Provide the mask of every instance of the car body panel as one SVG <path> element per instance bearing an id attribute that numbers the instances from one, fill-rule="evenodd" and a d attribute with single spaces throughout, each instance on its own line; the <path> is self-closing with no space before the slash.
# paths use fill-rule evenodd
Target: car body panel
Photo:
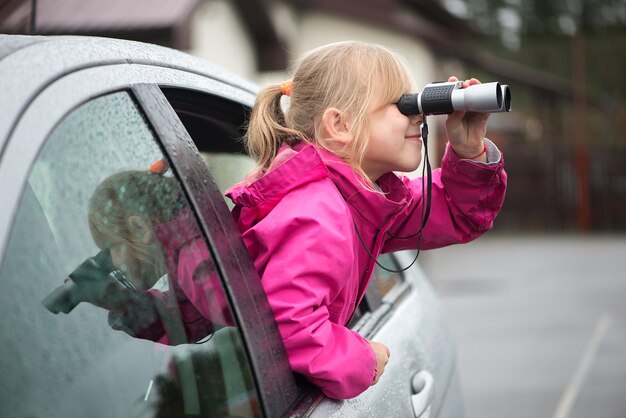
<path id="1" fill-rule="evenodd" d="M 68 74 L 85 68 L 119 64 L 142 64 L 159 68 L 176 69 L 219 81 L 221 85 L 235 86 L 240 90 L 252 94 L 256 94 L 256 87 L 249 82 L 211 63 L 175 50 L 154 45 L 135 42 L 104 38 L 67 36 L 33 37 L 14 35 L 0 35 L 0 44 L 13 44 L 14 48 L 7 46 L 11 51 L 0 60 L 0 72 L 6 82 L 3 83 L 0 98 L 0 108 L 4 110 L 0 115 L 0 154 L 6 137 L 18 115 L 36 95 L 54 81 Z"/>
<path id="2" fill-rule="evenodd" d="M 412 392 L 411 381 L 416 374 L 421 372 L 430 374 L 434 380 L 431 394 L 420 392 L 413 394 L 415 402 L 420 402 L 430 407 L 429 412 L 417 416 L 429 417 L 462 417 L 463 413 L 456 373 L 456 363 L 449 361 L 455 358 L 455 348 L 448 330 L 446 316 L 433 290 L 420 267 L 415 263 L 406 274 L 406 289 L 397 289 L 401 294 L 397 295 L 389 294 L 390 298 L 383 299 L 383 306 L 389 303 L 389 312 L 375 333 L 365 333 L 366 337 L 384 343 L 389 347 L 391 354 L 389 362 L 379 383 L 380 388 L 373 387 L 356 398 L 344 401 L 323 400 L 311 416 L 320 418 L 328 416 L 359 417 L 373 405 L 377 405 L 370 416 L 412 416 L 412 397 L 407 395 Z M 395 254 L 401 266 L 409 265 L 414 257 L 414 252 L 400 252 Z M 407 338 L 406 332 L 413 329 L 416 333 L 415 338 Z M 450 411 L 443 410 L 445 400 Z M 388 302 L 396 296 L 398 300 Z"/>

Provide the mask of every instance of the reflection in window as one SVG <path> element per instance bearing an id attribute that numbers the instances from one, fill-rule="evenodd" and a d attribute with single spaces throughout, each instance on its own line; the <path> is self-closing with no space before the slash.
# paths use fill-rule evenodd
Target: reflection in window
<path id="1" fill-rule="evenodd" d="M 259 408 L 246 357 L 212 257 L 183 192 L 140 112 L 126 92 L 98 98 L 73 111 L 51 134 L 29 177 L 4 259 L 0 265 L 0 303 L 5 314 L 0 324 L 0 344 L 4 351 L 0 359 L 0 416 L 100 417 L 258 416 Z"/>

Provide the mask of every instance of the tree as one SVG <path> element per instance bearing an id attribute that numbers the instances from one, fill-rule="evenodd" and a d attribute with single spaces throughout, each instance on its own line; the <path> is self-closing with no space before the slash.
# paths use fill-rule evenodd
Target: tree
<path id="1" fill-rule="evenodd" d="M 569 95 L 558 97 L 548 93 L 516 86 L 513 90 L 513 109 L 528 121 L 536 121 L 541 128 L 541 138 L 534 142 L 523 139 L 515 143 L 515 150 L 507 154 L 508 167 L 512 170 L 511 180 L 519 183 L 510 192 L 531 191 L 512 197 L 520 202 L 519 216 L 533 216 L 524 203 L 532 200 L 541 213 L 532 220 L 546 219 L 544 226 L 560 225 L 564 227 L 616 229 L 626 230 L 626 221 L 622 215 L 626 202 L 626 187 L 620 186 L 626 179 L 626 70 L 626 1 L 616 0 L 442 0 L 449 10 L 467 19 L 483 36 L 474 42 L 476 47 L 488 50 L 494 55 L 570 79 L 572 88 Z M 531 173 L 534 177 L 533 184 L 522 184 Z"/>

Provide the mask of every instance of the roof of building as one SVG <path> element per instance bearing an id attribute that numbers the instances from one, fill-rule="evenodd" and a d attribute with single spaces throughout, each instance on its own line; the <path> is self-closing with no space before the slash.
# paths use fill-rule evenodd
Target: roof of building
<path id="1" fill-rule="evenodd" d="M 101 36 L 129 39 L 159 44 L 179 49 L 188 49 L 190 45 L 190 20 L 196 7 L 202 0 L 105 0 L 55 0 L 51 1 L 23 0 L 5 0 L 0 5 L 0 33 L 37 34 L 71 34 Z"/>
<path id="2" fill-rule="evenodd" d="M 34 18 L 36 34 L 87 34 L 101 36 L 120 37 L 158 43 L 184 50 L 190 44 L 188 27 L 190 16 L 198 4 L 206 0 L 113 0 L 60 0 L 48 1 L 26 0 L 0 0 L 0 33 L 29 33 Z M 450 38 L 450 33 L 469 29 L 461 19 L 456 18 L 439 5 L 437 0 L 290 0 L 291 4 L 300 9 L 315 10 L 343 15 L 369 23 L 386 27 L 435 42 L 440 42 Z M 287 64 L 286 48 L 278 33 L 272 14 L 273 0 L 234 0 L 235 5 L 255 44 L 258 58 L 259 70 L 283 70 Z"/>
<path id="3" fill-rule="evenodd" d="M 55 0 L 36 2 L 36 22 L 38 31 L 48 33 L 101 31 L 106 30 L 122 30 L 170 27 L 186 21 L 201 0 L 105 0 Z M 27 0 L 20 3 L 0 24 L 3 29 L 12 30 L 17 30 L 30 20 L 32 7 L 32 2 Z"/>
<path id="4" fill-rule="evenodd" d="M 35 34 L 79 34 L 122 38 L 154 43 L 180 49 L 190 49 L 190 20 L 197 6 L 205 0 L 77 0 L 0 0 L 0 33 L 32 33 L 31 23 L 36 22 Z M 488 71 L 561 95 L 571 95 L 571 88 L 567 81 L 537 69 L 527 68 L 500 60 L 470 46 L 464 40 L 478 36 L 466 21 L 453 15 L 442 6 L 439 0 L 285 0 L 298 9 L 318 11 L 346 17 L 418 38 L 430 45 L 435 53 L 454 57 Z M 255 45 L 258 71 L 284 70 L 287 65 L 287 46 L 281 38 L 273 16 L 274 0 L 234 0 L 234 4 Z M 32 14 L 34 4 L 36 13 Z"/>

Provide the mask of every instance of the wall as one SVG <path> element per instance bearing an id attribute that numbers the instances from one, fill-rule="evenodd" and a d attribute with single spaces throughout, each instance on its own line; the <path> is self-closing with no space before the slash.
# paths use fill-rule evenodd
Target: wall
<path id="1" fill-rule="evenodd" d="M 250 39 L 249 35 L 241 20 L 235 7 L 229 0 L 215 0 L 202 3 L 197 9 L 193 17 L 191 25 L 191 39 L 192 48 L 186 52 L 213 62 L 237 74 L 254 81 L 256 74 L 256 61 L 254 53 L 254 46 Z"/>
<path id="2" fill-rule="evenodd" d="M 351 19 L 319 12 L 294 9 L 279 2 L 273 13 L 277 29 L 285 41 L 290 62 L 312 48 L 332 42 L 351 39 L 379 43 L 397 52 L 407 60 L 418 89 L 431 81 L 446 79 L 449 74 L 458 74 L 460 67 L 454 61 L 440 62 L 426 45 L 413 37 Z M 286 72 L 259 73 L 255 70 L 256 62 L 253 43 L 234 6 L 229 1 L 217 0 L 204 3 L 198 9 L 192 24 L 192 49 L 188 52 L 201 57 L 210 60 L 263 86 L 270 83 L 279 83 L 288 77 Z M 435 144 L 442 126 L 443 116 L 437 116 L 430 119 L 430 149 L 431 164 L 435 167 L 439 165 L 437 158 L 438 150 L 442 147 Z M 421 172 L 421 167 L 415 172 L 412 176 Z"/>

